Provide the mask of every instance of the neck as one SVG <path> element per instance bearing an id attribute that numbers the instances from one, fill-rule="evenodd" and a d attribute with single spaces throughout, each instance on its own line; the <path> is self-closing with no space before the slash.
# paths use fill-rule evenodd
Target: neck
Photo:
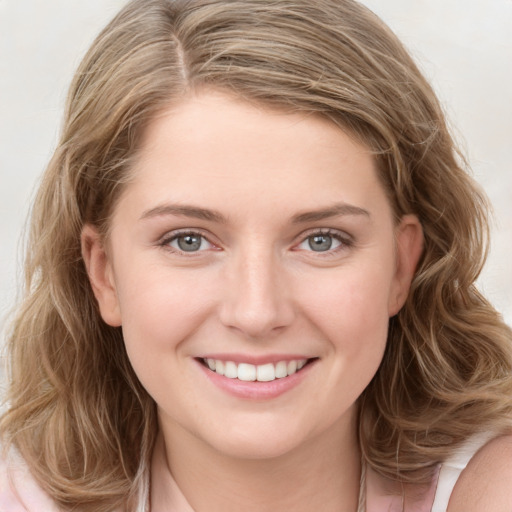
<path id="1" fill-rule="evenodd" d="M 175 497 L 171 496 L 173 478 L 194 512 L 268 512 L 278 510 L 293 510 L 297 512 L 310 512 L 319 510 L 323 512 L 356 511 L 358 499 L 360 474 L 360 456 L 354 422 L 351 417 L 350 425 L 334 425 L 330 430 L 310 439 L 298 448 L 276 457 L 259 459 L 237 458 L 222 453 L 181 429 L 167 429 L 164 423 L 155 451 L 152 472 L 152 511 L 168 510 Z"/>

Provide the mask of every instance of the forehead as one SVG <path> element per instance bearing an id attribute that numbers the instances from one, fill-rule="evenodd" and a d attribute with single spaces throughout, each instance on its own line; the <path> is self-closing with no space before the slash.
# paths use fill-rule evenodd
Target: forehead
<path id="1" fill-rule="evenodd" d="M 204 92 L 187 98 L 164 111 L 149 124 L 145 131 L 139 156 L 134 168 L 133 180 L 128 189 L 149 201 L 218 202 L 226 209 L 231 205 L 247 209 L 251 203 L 268 207 L 275 205 L 297 208 L 297 202 L 304 202 L 306 206 L 316 207 L 343 201 L 371 203 L 371 198 L 383 192 L 377 177 L 375 161 L 369 149 L 353 139 L 332 122 L 317 115 L 284 112 L 244 102 L 218 92 Z"/>

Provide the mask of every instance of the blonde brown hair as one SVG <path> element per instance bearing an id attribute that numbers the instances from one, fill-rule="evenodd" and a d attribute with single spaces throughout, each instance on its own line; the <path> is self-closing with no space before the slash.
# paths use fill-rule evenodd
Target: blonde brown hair
<path id="1" fill-rule="evenodd" d="M 12 327 L 9 343 L 11 361 L 8 406 L 0 425 L 3 438 L 18 449 L 38 481 L 63 508 L 104 512 L 120 505 L 132 511 L 151 452 L 157 427 L 154 403 L 135 376 L 124 348 L 121 331 L 102 322 L 81 257 L 80 234 L 85 222 L 95 224 L 107 237 L 110 216 L 128 178 L 144 128 L 158 113 L 193 90 L 210 86 L 244 99 L 291 111 L 324 115 L 372 149 L 397 218 L 412 212 L 420 218 L 425 234 L 425 249 L 405 307 L 390 322 L 388 346 L 379 371 L 360 399 L 360 443 L 365 459 L 381 474 L 405 481 L 422 480 L 433 466 L 447 457 L 459 443 L 478 430 L 502 431 L 510 427 L 512 413 L 511 332 L 473 285 L 485 260 L 487 236 L 487 206 L 485 198 L 462 168 L 436 96 L 398 40 L 376 16 L 353 0 L 241 0 L 135 0 L 129 3 L 98 37 L 77 72 L 70 91 L 61 140 L 43 178 L 34 206 L 26 262 L 26 294 Z"/>

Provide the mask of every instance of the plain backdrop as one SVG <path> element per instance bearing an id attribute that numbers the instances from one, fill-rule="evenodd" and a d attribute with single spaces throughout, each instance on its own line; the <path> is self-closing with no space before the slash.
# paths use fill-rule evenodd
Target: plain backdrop
<path id="1" fill-rule="evenodd" d="M 384 19 L 404 41 L 439 94 L 457 138 L 467 153 L 475 176 L 490 196 L 495 212 L 492 249 L 486 269 L 480 280 L 480 286 L 503 314 L 508 323 L 512 324 L 512 141 L 512 0 L 363 0 L 366 4 Z M 125 0 L 0 0 L 0 330 L 5 326 L 5 317 L 14 304 L 21 277 L 20 238 L 36 185 L 56 143 L 67 88 L 81 57 L 98 32 L 123 4 Z"/>

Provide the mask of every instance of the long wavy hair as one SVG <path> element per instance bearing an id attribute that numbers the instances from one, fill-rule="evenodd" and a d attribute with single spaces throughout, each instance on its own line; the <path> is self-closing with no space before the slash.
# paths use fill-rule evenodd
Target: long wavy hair
<path id="1" fill-rule="evenodd" d="M 133 511 L 158 429 L 154 402 L 136 378 L 125 351 L 121 329 L 108 326 L 101 319 L 81 256 L 80 235 L 85 222 L 94 224 L 107 237 L 110 217 L 129 177 L 144 129 L 156 115 L 195 90 L 214 87 L 244 100 L 294 112 L 322 114 L 371 149 L 397 219 L 410 212 L 419 216 L 425 235 L 424 251 L 405 306 L 390 322 L 387 349 L 378 372 L 360 399 L 359 440 L 366 462 L 380 474 L 406 482 L 425 480 L 433 467 L 452 453 L 458 444 L 478 430 L 504 431 L 510 427 L 512 414 L 511 331 L 473 285 L 485 260 L 488 232 L 486 199 L 464 169 L 465 165 L 452 140 L 436 96 L 397 38 L 371 11 L 351 0 L 131 0 L 97 38 L 76 73 L 69 95 L 61 139 L 45 173 L 34 204 L 25 264 L 26 292 L 9 332 L 10 374 L 8 409 L 1 420 L 0 431 L 6 445 L 15 445 L 39 483 L 61 507 L 83 511 L 107 512 L 117 507 Z"/>

